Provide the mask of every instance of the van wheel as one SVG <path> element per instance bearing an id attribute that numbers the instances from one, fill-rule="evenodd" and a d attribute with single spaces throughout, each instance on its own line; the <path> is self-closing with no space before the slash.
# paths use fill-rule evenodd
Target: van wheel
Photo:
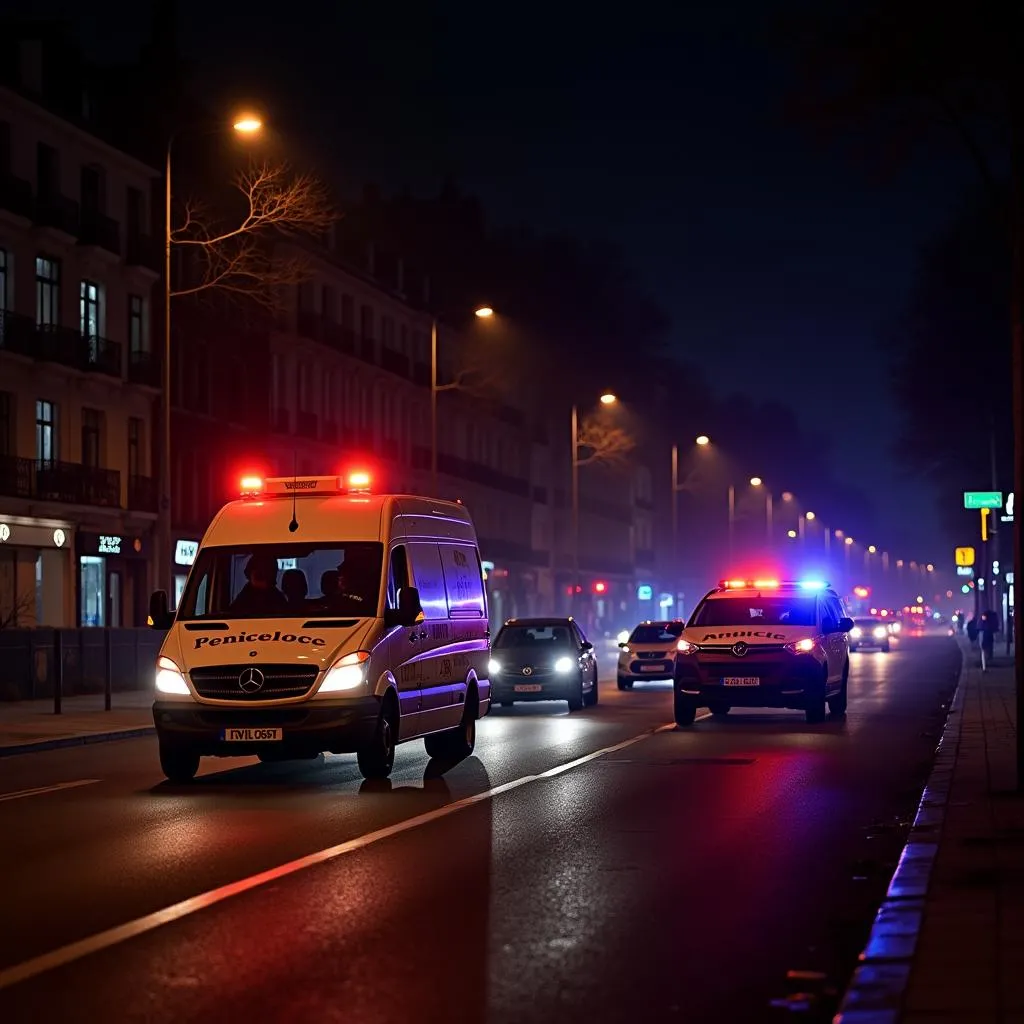
<path id="1" fill-rule="evenodd" d="M 429 757 L 447 760 L 462 760 L 470 756 L 474 751 L 476 735 L 477 702 L 475 697 L 465 703 L 462 720 L 456 728 L 424 736 L 425 750 Z"/>
<path id="2" fill-rule="evenodd" d="M 161 746 L 159 752 L 161 767 L 167 779 L 172 782 L 181 784 L 191 782 L 198 771 L 200 760 L 200 755 L 189 749 L 171 749 Z"/>
<path id="3" fill-rule="evenodd" d="M 357 752 L 357 759 L 359 770 L 365 779 L 383 779 L 389 776 L 393 767 L 397 737 L 397 716 L 393 699 L 389 698 L 384 701 L 373 736 L 369 744 Z"/>

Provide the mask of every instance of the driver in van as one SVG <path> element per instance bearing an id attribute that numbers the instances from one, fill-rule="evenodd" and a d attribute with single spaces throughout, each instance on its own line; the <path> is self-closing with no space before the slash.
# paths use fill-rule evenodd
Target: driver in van
<path id="1" fill-rule="evenodd" d="M 230 615 L 239 617 L 271 615 L 278 613 L 287 614 L 289 606 L 286 596 L 277 588 L 278 569 L 276 560 L 271 554 L 255 553 L 248 560 L 244 572 L 247 581 L 231 604 L 229 610 Z"/>
<path id="2" fill-rule="evenodd" d="M 377 595 L 371 593 L 379 572 L 376 556 L 365 550 L 356 548 L 346 552 L 344 561 L 338 567 L 338 588 L 337 601 L 353 610 L 348 614 L 372 614 L 371 608 L 375 605 Z"/>

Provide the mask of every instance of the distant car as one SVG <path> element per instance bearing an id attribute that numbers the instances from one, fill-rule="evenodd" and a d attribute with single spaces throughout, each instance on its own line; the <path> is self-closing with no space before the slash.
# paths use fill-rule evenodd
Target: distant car
<path id="1" fill-rule="evenodd" d="M 854 620 L 854 627 L 850 632 L 850 650 L 854 651 L 864 648 L 872 648 L 886 652 L 890 652 L 890 623 L 879 618 L 865 617 L 859 617 Z"/>
<path id="2" fill-rule="evenodd" d="M 617 683 L 619 691 L 631 690 L 636 680 L 651 679 L 671 679 L 674 673 L 676 646 L 684 628 L 683 620 L 645 621 L 636 626 L 626 641 L 619 643 L 620 650 L 617 669 Z"/>
<path id="3" fill-rule="evenodd" d="M 567 700 L 570 712 L 598 704 L 599 697 L 598 668 L 593 648 L 574 618 L 513 618 L 504 624 L 492 643 L 489 670 L 492 702 L 507 706 L 519 701 Z"/>

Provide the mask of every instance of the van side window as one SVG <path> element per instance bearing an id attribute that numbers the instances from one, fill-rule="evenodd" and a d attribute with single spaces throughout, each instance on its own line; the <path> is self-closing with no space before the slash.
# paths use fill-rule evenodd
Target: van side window
<path id="1" fill-rule="evenodd" d="M 432 542 L 415 542 L 408 545 L 408 556 L 412 579 L 412 584 L 418 589 L 425 620 L 435 620 L 448 618 L 447 596 L 438 545 Z"/>
<path id="2" fill-rule="evenodd" d="M 400 545 L 393 549 L 390 560 L 387 597 L 388 607 L 395 610 L 398 606 L 398 591 L 409 586 L 408 560 L 405 547 Z"/>
<path id="3" fill-rule="evenodd" d="M 442 543 L 439 548 L 444 577 L 449 615 L 453 618 L 483 618 L 485 614 L 482 574 L 476 550 L 468 546 Z"/>

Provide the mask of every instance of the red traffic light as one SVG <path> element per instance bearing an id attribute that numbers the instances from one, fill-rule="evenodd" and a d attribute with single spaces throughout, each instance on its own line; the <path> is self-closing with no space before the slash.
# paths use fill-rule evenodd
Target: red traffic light
<path id="1" fill-rule="evenodd" d="M 603 581 L 596 581 L 593 586 L 594 592 L 600 594 L 607 592 L 607 584 Z"/>

